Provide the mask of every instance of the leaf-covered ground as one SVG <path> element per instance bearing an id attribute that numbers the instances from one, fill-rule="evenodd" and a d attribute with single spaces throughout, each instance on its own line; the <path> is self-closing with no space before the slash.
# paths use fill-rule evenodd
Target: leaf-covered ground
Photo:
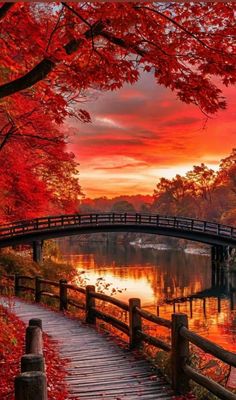
<path id="1" fill-rule="evenodd" d="M 0 324 L 1 328 L 0 333 L 0 400 L 14 400 L 14 378 L 20 371 L 19 363 L 20 359 L 23 354 L 25 330 L 25 324 L 12 313 L 2 306 L 0 304 Z M 62 361 L 59 356 L 56 344 L 48 336 L 44 334 L 44 354 L 46 362 L 47 379 L 48 387 L 48 400 L 65 400 L 69 397 L 64 379 L 66 374 L 65 369 L 65 361 Z"/>

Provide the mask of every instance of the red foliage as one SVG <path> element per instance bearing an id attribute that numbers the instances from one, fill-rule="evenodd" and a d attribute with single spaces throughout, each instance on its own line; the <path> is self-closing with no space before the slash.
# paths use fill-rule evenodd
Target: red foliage
<path id="1" fill-rule="evenodd" d="M 158 84 L 164 85 L 174 91 L 183 102 L 196 104 L 207 113 L 213 113 L 226 104 L 212 77 L 216 76 L 226 85 L 235 84 L 235 32 L 234 19 L 235 5 L 229 2 L 193 3 L 173 3 L 114 2 L 85 3 L 76 2 L 48 3 L 17 2 L 6 12 L 0 12 L 0 27 L 1 65 L 2 69 L 0 91 L 1 98 L 20 92 L 39 99 L 59 123 L 68 115 L 76 114 L 76 110 L 72 110 L 70 106 L 76 104 L 89 89 L 114 90 L 121 87 L 125 81 L 131 83 L 137 81 L 140 68 L 154 74 Z M 85 121 L 89 120 L 87 113 L 77 107 L 77 117 Z"/>
<path id="2" fill-rule="evenodd" d="M 50 115 L 46 114 L 41 103 L 28 97 L 19 99 L 19 95 L 13 98 L 6 104 L 0 105 L 0 184 L 1 188 L 0 203 L 0 222 L 23 219 L 45 215 L 61 213 L 71 213 L 76 212 L 78 198 L 81 194 L 78 176 L 77 164 L 74 159 L 74 155 L 66 151 L 66 140 L 63 133 L 50 119 Z"/>
<path id="3" fill-rule="evenodd" d="M 0 336 L 0 400 L 14 400 L 14 377 L 19 374 L 19 362 L 23 352 L 25 329 L 25 324 L 14 315 L 6 309 L 0 306 L 0 323 L 1 327 Z M 64 379 L 66 374 L 65 369 L 66 362 L 59 357 L 56 344 L 44 333 L 44 353 L 46 362 L 46 366 L 48 389 L 48 396 L 49 400 L 65 400 L 69 397 Z"/>
<path id="4" fill-rule="evenodd" d="M 183 102 L 195 104 L 207 113 L 213 113 L 227 106 L 218 85 L 220 80 L 225 86 L 236 82 L 235 57 L 236 50 L 234 18 L 235 5 L 229 2 L 193 3 L 108 2 L 67 2 L 24 2 L 0 3 L 0 45 L 1 51 L 0 80 L 0 114 L 0 185 L 2 189 L 0 197 L 0 220 L 8 221 L 61 212 L 74 212 L 80 190 L 77 167 L 73 155 L 66 152 L 67 138 L 58 126 L 68 117 L 72 116 L 84 122 L 90 122 L 90 115 L 80 106 L 85 98 L 95 91 L 116 90 L 126 82 L 133 84 L 138 80 L 140 69 L 153 74 L 157 83 L 172 89 Z"/>

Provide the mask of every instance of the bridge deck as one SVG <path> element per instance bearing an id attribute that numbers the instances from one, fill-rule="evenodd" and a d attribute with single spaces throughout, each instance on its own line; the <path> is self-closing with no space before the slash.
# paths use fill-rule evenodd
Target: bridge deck
<path id="1" fill-rule="evenodd" d="M 43 322 L 43 330 L 55 340 L 58 341 L 61 357 L 69 360 L 67 382 L 70 394 L 69 399 L 92 399 L 97 400 L 101 399 L 118 400 L 122 400 L 171 399 L 173 395 L 172 391 L 158 371 L 154 369 L 148 361 L 139 357 L 127 349 L 117 345 L 109 335 L 101 334 L 91 327 L 84 324 L 77 320 L 68 318 L 62 314 L 48 310 L 38 305 L 26 303 L 20 300 L 16 300 L 14 307 L 15 314 L 26 323 L 31 318 L 41 318 Z"/>

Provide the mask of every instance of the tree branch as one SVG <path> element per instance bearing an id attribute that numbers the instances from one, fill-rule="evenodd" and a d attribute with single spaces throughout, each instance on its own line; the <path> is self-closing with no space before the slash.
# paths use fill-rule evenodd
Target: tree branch
<path id="1" fill-rule="evenodd" d="M 57 136 L 53 138 L 47 138 L 47 137 L 34 134 L 15 133 L 11 136 L 16 137 L 16 136 L 21 137 L 27 137 L 40 140 L 45 141 L 56 143 L 63 143 L 63 138 L 61 136 Z"/>
<path id="2" fill-rule="evenodd" d="M 74 14 L 83 22 L 88 26 L 91 28 L 91 24 L 85 19 L 76 11 L 65 2 L 61 2 L 62 5 Z"/>
<path id="3" fill-rule="evenodd" d="M 182 25 L 176 21 L 176 20 L 157 10 L 151 7 L 143 5 L 141 6 L 136 6 L 135 4 L 134 9 L 138 10 L 145 9 L 155 13 L 161 17 L 165 19 L 170 22 L 181 30 L 185 32 L 186 34 L 190 36 L 203 46 L 208 49 L 219 53 L 222 53 L 222 51 L 211 47 L 208 45 L 196 35 L 187 29 Z"/>
<path id="4" fill-rule="evenodd" d="M 7 2 L 3 4 L 0 9 L 0 21 L 4 18 L 10 8 L 11 8 L 17 3 L 11 2 Z"/>
<path id="5" fill-rule="evenodd" d="M 144 49 L 140 49 L 137 45 L 130 44 L 126 42 L 122 39 L 115 36 L 109 32 L 103 30 L 100 34 L 100 36 L 104 37 L 106 39 L 110 42 L 112 43 L 128 50 L 131 49 L 141 56 L 145 56 L 147 53 Z"/>
<path id="6" fill-rule="evenodd" d="M 0 99 L 3 98 L 30 87 L 42 80 L 54 69 L 57 63 L 49 58 L 45 58 L 37 64 L 34 68 L 21 77 L 0 86 Z M 95 36 L 99 35 L 104 27 L 104 24 L 101 20 L 91 26 L 91 28 L 84 32 L 83 36 L 87 39 L 90 39 Z M 82 39 L 72 39 L 63 47 L 67 55 L 69 55 L 77 51 L 83 41 Z"/>
<path id="7" fill-rule="evenodd" d="M 10 139 L 16 130 L 17 129 L 12 126 L 7 133 L 0 144 L 0 152 L 6 144 Z"/>

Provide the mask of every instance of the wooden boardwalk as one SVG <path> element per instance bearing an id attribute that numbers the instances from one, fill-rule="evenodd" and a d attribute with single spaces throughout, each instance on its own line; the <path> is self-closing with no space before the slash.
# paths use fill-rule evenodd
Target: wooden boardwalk
<path id="1" fill-rule="evenodd" d="M 30 304 L 20 300 L 15 300 L 14 311 L 20 319 L 27 323 L 30 318 L 41 318 L 43 322 L 43 330 L 53 339 L 58 341 L 61 358 L 69 359 L 68 369 L 68 375 L 66 379 L 70 394 L 69 399 L 98 400 L 127 400 L 170 399 L 174 396 L 172 391 L 158 371 L 154 369 L 148 361 L 139 357 L 134 353 L 114 343 L 113 339 L 108 335 L 98 333 L 95 329 L 76 320 L 65 316 L 61 313 L 53 312 L 39 305 L 34 304 Z"/>

